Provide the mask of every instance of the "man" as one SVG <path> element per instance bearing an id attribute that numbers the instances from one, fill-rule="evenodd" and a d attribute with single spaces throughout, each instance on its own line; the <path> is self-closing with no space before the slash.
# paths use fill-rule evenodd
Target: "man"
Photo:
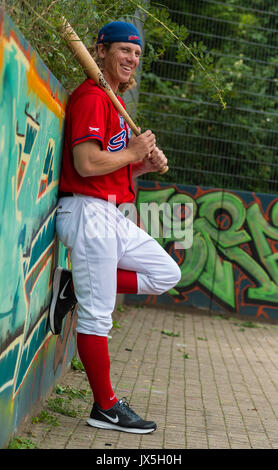
<path id="1" fill-rule="evenodd" d="M 112 314 L 117 293 L 160 294 L 175 286 L 180 278 L 180 269 L 174 261 L 153 238 L 122 214 L 118 207 L 121 203 L 131 203 L 135 197 L 132 178 L 147 172 L 160 170 L 168 163 L 165 155 L 156 145 L 155 135 L 149 130 L 138 136 L 130 136 L 130 130 L 104 91 L 90 79 L 86 79 L 70 96 L 66 117 L 65 140 L 60 185 L 60 198 L 58 204 L 56 223 L 58 238 L 70 249 L 74 294 L 71 285 L 71 273 L 59 268 L 55 272 L 53 286 L 53 297 L 50 310 L 50 324 L 54 335 L 60 332 L 62 319 L 72 305 L 78 302 L 77 339 L 78 352 L 87 374 L 94 396 L 94 402 L 88 424 L 96 427 L 138 433 L 149 433 L 156 429 L 155 422 L 142 420 L 123 399 L 118 400 L 113 391 L 110 380 L 110 362 L 107 339 L 108 333 L 112 326 Z M 134 80 L 134 74 L 139 62 L 141 51 L 141 40 L 138 31 L 131 23 L 113 22 L 104 26 L 99 32 L 96 50 L 104 77 L 114 91 L 127 89 Z"/>

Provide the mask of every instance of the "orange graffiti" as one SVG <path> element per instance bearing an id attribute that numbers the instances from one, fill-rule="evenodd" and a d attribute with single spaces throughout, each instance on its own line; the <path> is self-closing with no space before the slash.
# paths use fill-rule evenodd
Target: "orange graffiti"
<path id="1" fill-rule="evenodd" d="M 256 314 L 256 318 L 265 317 L 263 318 L 269 319 L 269 315 L 264 311 L 264 307 L 266 306 L 259 306 Z"/>
<path id="2" fill-rule="evenodd" d="M 47 107 L 59 120 L 60 129 L 61 128 L 65 114 L 65 103 L 63 104 L 58 100 L 57 91 L 54 97 L 49 84 L 49 80 L 48 78 L 47 83 L 41 78 L 36 69 L 35 64 L 35 57 L 33 56 L 30 62 L 29 70 L 26 73 L 28 88 L 28 96 L 31 92 L 35 94 L 36 98 L 41 100 Z"/>
<path id="3" fill-rule="evenodd" d="M 3 23 L 4 19 L 3 12 L 0 11 L 0 72 L 3 66 L 4 48 L 3 28 Z"/>
<path id="4" fill-rule="evenodd" d="M 2 69 L 3 65 L 4 48 L 4 44 L 3 37 L 0 36 L 0 70 Z"/>

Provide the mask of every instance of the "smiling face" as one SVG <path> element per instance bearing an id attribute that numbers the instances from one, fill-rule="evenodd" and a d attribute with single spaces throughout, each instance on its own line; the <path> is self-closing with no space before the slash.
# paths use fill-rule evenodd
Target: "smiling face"
<path id="1" fill-rule="evenodd" d="M 141 47 L 137 44 L 122 42 L 113 42 L 108 50 L 102 43 L 98 47 L 98 54 L 103 60 L 103 74 L 106 80 L 114 91 L 117 90 L 120 83 L 127 83 L 130 77 L 135 71 L 139 64 L 139 60 L 141 53 Z"/>

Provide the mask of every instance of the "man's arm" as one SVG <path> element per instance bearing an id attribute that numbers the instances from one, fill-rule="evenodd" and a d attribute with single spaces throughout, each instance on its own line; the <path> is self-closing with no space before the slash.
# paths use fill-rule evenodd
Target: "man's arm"
<path id="1" fill-rule="evenodd" d="M 82 177 L 97 176 L 107 174 L 117 170 L 125 166 L 130 163 L 134 164 L 138 161 L 143 159 L 154 151 L 155 147 L 155 136 L 151 131 L 147 130 L 147 131 L 132 139 L 131 138 L 127 148 L 116 152 L 111 152 L 101 149 L 100 144 L 95 140 L 90 140 L 74 146 L 73 151 L 74 165 L 76 170 Z"/>

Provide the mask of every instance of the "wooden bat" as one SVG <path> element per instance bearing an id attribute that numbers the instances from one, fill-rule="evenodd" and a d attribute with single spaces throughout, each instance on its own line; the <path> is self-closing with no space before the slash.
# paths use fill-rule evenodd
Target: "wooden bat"
<path id="1" fill-rule="evenodd" d="M 61 30 L 61 34 L 72 51 L 80 64 L 86 72 L 88 76 L 94 80 L 105 92 L 109 97 L 116 108 L 124 118 L 136 136 L 141 135 L 139 130 L 125 109 L 121 104 L 114 93 L 110 86 L 106 81 L 101 71 L 85 46 L 66 19 L 63 16 L 63 27 Z M 161 171 L 160 169 L 159 174 L 163 174 L 167 172 L 169 168 L 166 165 Z"/>

